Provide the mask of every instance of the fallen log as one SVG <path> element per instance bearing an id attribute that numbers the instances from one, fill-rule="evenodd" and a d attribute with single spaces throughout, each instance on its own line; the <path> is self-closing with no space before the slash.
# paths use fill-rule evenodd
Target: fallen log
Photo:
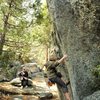
<path id="1" fill-rule="evenodd" d="M 16 95 L 17 94 L 25 94 L 29 95 L 36 94 L 34 91 L 36 90 L 33 88 L 27 88 L 23 89 L 20 87 L 13 86 L 9 83 L 11 82 L 3 82 L 1 83 L 0 84 L 0 92 L 4 94 Z"/>

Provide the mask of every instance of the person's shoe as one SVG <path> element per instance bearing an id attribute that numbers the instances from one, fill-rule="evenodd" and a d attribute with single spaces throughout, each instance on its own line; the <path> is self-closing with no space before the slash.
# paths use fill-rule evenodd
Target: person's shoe
<path id="1" fill-rule="evenodd" d="M 68 85 L 70 84 L 70 81 L 69 81 L 65 84 Z"/>
<path id="2" fill-rule="evenodd" d="M 28 86 L 25 86 L 25 88 L 28 88 Z"/>
<path id="3" fill-rule="evenodd" d="M 19 88 L 23 89 L 23 86 L 22 86 Z"/>

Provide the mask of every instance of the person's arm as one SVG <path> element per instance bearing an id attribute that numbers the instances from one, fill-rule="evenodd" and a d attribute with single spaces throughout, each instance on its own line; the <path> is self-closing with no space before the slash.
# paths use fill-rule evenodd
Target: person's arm
<path id="1" fill-rule="evenodd" d="M 58 59 L 58 63 L 60 63 L 64 61 L 67 57 L 67 55 L 64 55 L 59 61 Z"/>
<path id="2" fill-rule="evenodd" d="M 42 72 L 45 66 L 46 68 L 47 64 L 43 64 L 45 65 L 41 65 L 43 66 L 40 68 L 39 67 L 39 71 Z"/>
<path id="3" fill-rule="evenodd" d="M 46 66 L 44 65 L 40 68 L 40 70 L 44 70 L 42 69 Z"/>
<path id="4" fill-rule="evenodd" d="M 64 55 L 62 58 L 57 61 L 54 62 L 51 67 L 52 68 L 56 67 L 61 63 L 67 58 L 67 55 Z"/>

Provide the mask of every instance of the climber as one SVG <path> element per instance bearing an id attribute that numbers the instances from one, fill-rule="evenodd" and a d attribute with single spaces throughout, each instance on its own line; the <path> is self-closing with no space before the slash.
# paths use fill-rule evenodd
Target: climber
<path id="1" fill-rule="evenodd" d="M 47 63 L 43 65 L 46 67 L 47 71 L 47 75 L 49 79 L 52 83 L 55 83 L 61 87 L 65 95 L 66 99 L 66 100 L 70 100 L 70 98 L 67 86 L 65 82 L 61 79 L 62 78 L 58 76 L 61 74 L 57 75 L 58 74 L 56 68 L 59 64 L 63 62 L 67 57 L 67 55 L 65 55 L 60 59 L 58 61 L 56 56 L 52 54 L 51 56 L 50 54 L 49 61 L 45 62 Z"/>

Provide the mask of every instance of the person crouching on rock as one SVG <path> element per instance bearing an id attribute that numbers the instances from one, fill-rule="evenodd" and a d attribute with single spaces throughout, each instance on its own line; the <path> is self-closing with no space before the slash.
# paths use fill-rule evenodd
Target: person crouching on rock
<path id="1" fill-rule="evenodd" d="M 28 72 L 25 68 L 21 68 L 21 73 L 20 71 L 19 75 L 21 82 L 22 87 L 25 88 L 27 85 L 28 87 Z"/>

